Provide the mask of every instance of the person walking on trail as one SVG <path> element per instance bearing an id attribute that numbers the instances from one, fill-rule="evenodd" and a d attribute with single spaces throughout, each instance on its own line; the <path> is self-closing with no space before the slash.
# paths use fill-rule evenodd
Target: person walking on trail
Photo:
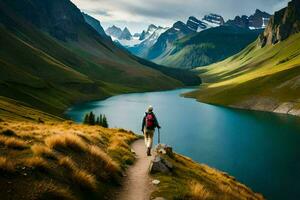
<path id="1" fill-rule="evenodd" d="M 144 134 L 145 144 L 147 148 L 147 156 L 151 156 L 151 150 L 153 142 L 153 138 L 156 126 L 159 130 L 161 128 L 154 113 L 153 112 L 153 107 L 151 106 L 149 106 L 147 110 L 143 119 L 142 126 L 142 131 Z"/>

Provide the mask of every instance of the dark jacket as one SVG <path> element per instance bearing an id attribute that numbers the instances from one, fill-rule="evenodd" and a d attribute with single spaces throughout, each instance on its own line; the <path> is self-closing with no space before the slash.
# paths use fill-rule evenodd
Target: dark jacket
<path id="1" fill-rule="evenodd" d="M 151 129 L 149 130 L 154 130 L 157 126 L 157 128 L 161 128 L 154 113 L 152 112 L 146 112 L 142 122 L 142 131 L 144 131 L 144 128 L 146 124 L 146 117 L 148 113 L 152 113 L 154 117 L 154 127 Z"/>

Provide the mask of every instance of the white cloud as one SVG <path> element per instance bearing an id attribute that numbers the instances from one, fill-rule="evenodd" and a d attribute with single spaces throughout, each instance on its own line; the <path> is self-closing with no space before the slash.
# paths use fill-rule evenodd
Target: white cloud
<path id="1" fill-rule="evenodd" d="M 261 10 L 266 11 L 272 14 L 275 11 L 283 7 L 287 4 L 288 0 L 211 0 L 72 0 L 81 10 L 100 20 L 105 28 L 113 24 L 120 26 L 123 29 L 125 25 L 133 32 L 140 31 L 152 23 L 165 26 L 170 26 L 175 22 L 179 20 L 185 21 L 190 16 L 200 17 L 211 12 L 222 15 L 225 19 L 232 18 L 237 15 L 243 15 L 241 14 L 249 15 L 253 13 L 257 8 Z"/>

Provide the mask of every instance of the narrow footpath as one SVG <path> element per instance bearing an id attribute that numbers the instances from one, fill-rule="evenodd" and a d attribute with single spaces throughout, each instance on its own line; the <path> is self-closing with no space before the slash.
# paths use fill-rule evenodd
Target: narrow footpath
<path id="1" fill-rule="evenodd" d="M 136 141 L 132 144 L 132 148 L 135 152 L 137 157 L 135 163 L 127 170 L 126 175 L 127 175 L 124 179 L 123 185 L 121 189 L 118 193 L 116 199 L 119 200 L 149 200 L 152 192 L 154 188 L 151 181 L 152 181 L 148 173 L 149 166 L 151 161 L 152 157 L 146 155 L 146 148 L 144 144 L 144 140 L 141 139 Z"/>

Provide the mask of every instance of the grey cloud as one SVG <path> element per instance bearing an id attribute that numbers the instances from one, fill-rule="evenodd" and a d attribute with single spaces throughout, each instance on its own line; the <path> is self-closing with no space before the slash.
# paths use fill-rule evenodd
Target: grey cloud
<path id="1" fill-rule="evenodd" d="M 71 0 L 77 4 L 79 8 L 83 9 L 90 14 L 98 16 L 101 21 L 101 16 L 105 17 L 105 24 L 113 23 L 122 21 L 130 27 L 130 23 L 132 20 L 132 26 L 137 27 L 137 24 L 144 24 L 144 26 L 153 22 L 161 23 L 158 25 L 166 25 L 170 26 L 174 22 L 179 20 L 186 21 L 189 16 L 201 17 L 206 14 L 211 13 L 216 13 L 221 15 L 226 19 L 233 18 L 237 15 L 248 15 L 253 14 L 256 8 L 273 14 L 277 10 L 287 5 L 288 0 Z M 122 13 L 117 16 L 122 19 L 116 19 L 116 13 Z"/>

